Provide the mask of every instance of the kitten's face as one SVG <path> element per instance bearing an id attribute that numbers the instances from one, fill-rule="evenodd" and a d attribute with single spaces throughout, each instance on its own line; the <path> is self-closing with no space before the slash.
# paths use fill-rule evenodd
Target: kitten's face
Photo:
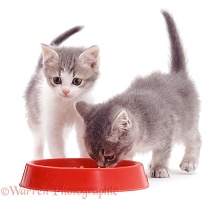
<path id="1" fill-rule="evenodd" d="M 77 48 L 63 48 L 51 47 L 46 45 L 42 45 L 43 60 L 44 72 L 46 78 L 49 85 L 56 94 L 66 100 L 69 100 L 84 93 L 94 85 L 95 81 L 98 77 L 99 73 L 99 49 L 97 46 L 93 46 L 87 49 Z"/>
<path id="2" fill-rule="evenodd" d="M 85 123 L 85 131 L 84 140 L 87 151 L 90 156 L 97 162 L 99 167 L 112 167 L 116 166 L 119 161 L 125 159 L 132 159 L 132 149 L 134 144 L 133 135 L 132 123 L 128 116 L 126 111 L 122 110 L 116 108 L 114 109 L 110 107 L 106 108 L 101 106 L 103 105 L 92 106 L 83 102 L 76 103 L 76 108 L 79 113 L 83 118 Z"/>

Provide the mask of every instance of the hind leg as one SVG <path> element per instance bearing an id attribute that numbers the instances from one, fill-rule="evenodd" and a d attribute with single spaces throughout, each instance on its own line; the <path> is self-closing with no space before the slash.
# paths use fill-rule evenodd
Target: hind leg
<path id="1" fill-rule="evenodd" d="M 184 142 L 185 144 L 185 153 L 181 162 L 179 166 L 183 171 L 192 172 L 197 169 L 198 164 L 199 160 L 200 150 L 201 146 L 201 142 L 199 134 L 199 132 L 198 131 L 196 137 L 188 139 L 188 140 Z"/>

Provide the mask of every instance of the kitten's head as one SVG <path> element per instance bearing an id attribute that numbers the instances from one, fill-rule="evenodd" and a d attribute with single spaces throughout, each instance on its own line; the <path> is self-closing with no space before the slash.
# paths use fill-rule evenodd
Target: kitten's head
<path id="1" fill-rule="evenodd" d="M 77 48 L 55 47 L 42 44 L 42 61 L 44 73 L 46 78 L 49 85 L 55 92 L 58 95 L 64 99 L 69 100 L 84 93 L 94 85 L 95 81 L 99 75 L 99 50 L 98 46 L 93 46 L 87 49 L 83 48 Z"/>
<path id="2" fill-rule="evenodd" d="M 134 125 L 132 118 L 130 118 L 131 114 L 125 109 L 119 106 L 115 106 L 104 104 L 91 105 L 82 101 L 76 103 L 76 108 L 78 112 L 84 120 L 85 124 L 84 142 L 88 153 L 93 159 L 97 161 L 99 167 L 114 167 L 120 160 L 132 158 L 132 149 L 134 145 L 134 141 L 135 129 Z"/>

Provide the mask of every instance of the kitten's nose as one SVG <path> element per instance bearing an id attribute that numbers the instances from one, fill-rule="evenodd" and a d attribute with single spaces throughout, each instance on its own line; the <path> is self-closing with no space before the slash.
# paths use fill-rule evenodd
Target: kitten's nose
<path id="1" fill-rule="evenodd" d="M 66 95 L 71 91 L 68 89 L 62 89 L 62 92 Z"/>

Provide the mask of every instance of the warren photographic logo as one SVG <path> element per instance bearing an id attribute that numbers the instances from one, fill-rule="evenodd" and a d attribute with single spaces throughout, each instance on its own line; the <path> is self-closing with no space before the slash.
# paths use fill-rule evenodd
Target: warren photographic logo
<path id="1" fill-rule="evenodd" d="M 112 196 L 117 195 L 117 191 L 115 188 L 107 187 L 107 186 L 102 189 L 103 190 L 98 190 L 94 191 L 88 190 L 83 191 L 81 190 L 63 187 L 54 186 L 51 190 L 35 190 L 23 188 L 19 186 L 8 186 L 4 187 L 1 187 L 0 190 L 0 196 L 60 196 L 81 196 L 83 200 L 84 199 L 85 199 L 89 196 L 93 196 L 97 198 L 97 199 L 101 199 L 104 196 Z"/>

